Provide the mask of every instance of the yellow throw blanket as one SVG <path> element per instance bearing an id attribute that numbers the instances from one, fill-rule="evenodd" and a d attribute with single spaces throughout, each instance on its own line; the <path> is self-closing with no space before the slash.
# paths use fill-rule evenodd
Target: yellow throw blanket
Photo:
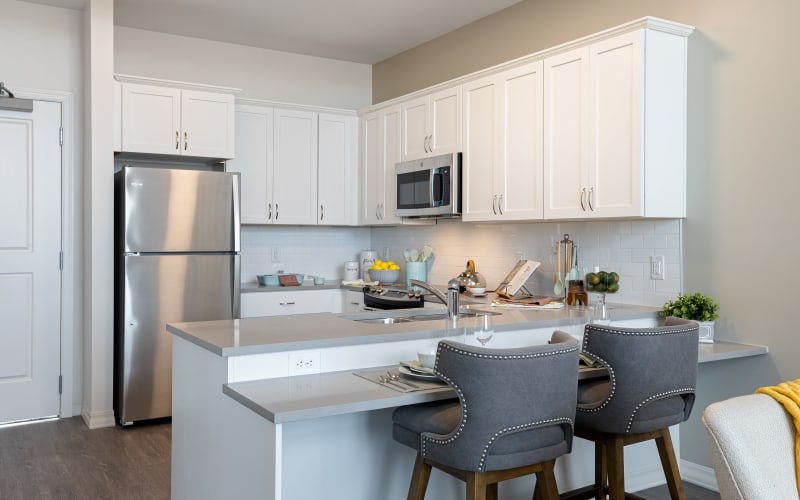
<path id="1" fill-rule="evenodd" d="M 795 460 L 796 476 L 798 487 L 798 491 L 800 494 L 800 379 L 784 382 L 774 386 L 758 388 L 755 392 L 765 394 L 770 396 L 783 405 L 786 411 L 792 416 L 796 431 L 795 444 Z"/>

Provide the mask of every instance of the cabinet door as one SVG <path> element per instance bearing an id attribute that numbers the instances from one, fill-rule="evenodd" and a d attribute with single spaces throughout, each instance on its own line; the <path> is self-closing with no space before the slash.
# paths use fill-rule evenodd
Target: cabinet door
<path id="1" fill-rule="evenodd" d="M 274 224 L 316 224 L 317 214 L 317 114 L 312 112 L 276 109 L 274 115 L 274 147 L 273 204 Z"/>
<path id="2" fill-rule="evenodd" d="M 354 134 L 355 117 L 320 113 L 318 117 L 318 202 L 319 208 L 318 223 L 326 225 L 352 225 L 356 223 L 357 204 L 358 200 L 355 191 L 356 174 Z"/>
<path id="3" fill-rule="evenodd" d="M 530 220 L 542 218 L 544 205 L 543 138 L 543 62 L 539 61 L 500 74 L 498 84 L 501 88 L 497 105 L 500 115 L 497 135 L 500 141 L 498 154 L 496 158 L 494 183 L 499 194 L 497 209 L 505 220 Z"/>
<path id="4" fill-rule="evenodd" d="M 462 138 L 461 133 L 462 122 L 461 117 L 461 85 L 452 88 L 437 92 L 430 95 L 430 102 L 429 129 L 431 136 L 429 140 L 429 147 L 431 154 L 436 155 L 461 151 Z"/>
<path id="5" fill-rule="evenodd" d="M 494 75 L 466 83 L 463 87 L 464 105 L 464 143 L 462 163 L 462 212 L 462 219 L 468 221 L 497 220 L 498 216 L 497 207 L 498 193 L 495 189 L 494 171 L 498 148 L 502 142 L 497 120 L 498 90 L 497 79 Z"/>
<path id="6" fill-rule="evenodd" d="M 590 149 L 593 153 L 590 161 L 588 201 L 591 216 L 608 217 L 643 216 L 642 135 L 642 40 L 643 32 L 637 31 L 594 44 L 590 48 L 591 71 L 590 75 L 591 129 Z"/>
<path id="7" fill-rule="evenodd" d="M 231 95 L 190 90 L 182 90 L 181 95 L 181 133 L 182 147 L 181 154 L 193 156 L 225 159 L 234 157 L 234 97 Z"/>
<path id="8" fill-rule="evenodd" d="M 427 96 L 423 96 L 406 102 L 402 104 L 402 125 L 403 129 L 402 138 L 402 160 L 411 160 L 421 158 L 427 156 L 429 152 L 428 112 L 429 101 Z"/>
<path id="9" fill-rule="evenodd" d="M 336 300 L 341 291 L 329 289 L 330 290 L 296 290 L 269 292 L 242 293 L 241 298 L 241 318 L 268 316 L 288 315 L 318 313 L 337 313 L 341 307 L 340 302 Z"/>
<path id="10" fill-rule="evenodd" d="M 580 48 L 544 60 L 545 87 L 544 102 L 544 186 L 544 217 L 550 219 L 587 217 L 587 201 L 588 121 L 588 48 Z"/>
<path id="11" fill-rule="evenodd" d="M 273 108 L 239 104 L 236 109 L 235 118 L 236 125 L 235 148 L 235 159 L 227 161 L 226 168 L 229 172 L 241 172 L 241 223 L 246 224 L 268 224 L 272 222 L 271 193 L 273 162 Z"/>
<path id="12" fill-rule="evenodd" d="M 181 91 L 178 89 L 128 83 L 122 83 L 122 151 L 172 155 L 180 155 L 180 119 Z"/>
<path id="13" fill-rule="evenodd" d="M 342 290 L 342 298 L 341 313 L 353 313 L 362 312 L 364 309 L 363 292 L 359 292 L 350 290 Z"/>
<path id="14" fill-rule="evenodd" d="M 359 220 L 361 224 L 370 225 L 378 223 L 380 203 L 379 196 L 383 189 L 381 184 L 382 176 L 379 172 L 382 168 L 381 158 L 382 154 L 380 142 L 382 111 L 376 111 L 365 115 L 361 118 L 360 131 L 361 138 L 360 149 L 360 164 L 361 168 L 360 183 L 360 215 Z"/>
<path id="15" fill-rule="evenodd" d="M 395 164 L 401 161 L 402 128 L 401 109 L 399 104 L 383 110 L 381 120 L 381 139 L 380 144 L 382 153 L 379 172 L 380 179 L 378 188 L 382 190 L 382 200 L 380 200 L 380 224 L 395 224 L 400 222 L 401 218 L 395 215 L 396 206 L 396 189 Z"/>

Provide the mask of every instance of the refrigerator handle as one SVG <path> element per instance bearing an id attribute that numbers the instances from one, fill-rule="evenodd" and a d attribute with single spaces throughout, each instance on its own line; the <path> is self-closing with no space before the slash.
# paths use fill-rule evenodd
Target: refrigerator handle
<path id="1" fill-rule="evenodd" d="M 234 251 L 239 252 L 240 250 L 240 177 L 239 173 L 235 173 L 235 180 L 232 184 L 233 219 L 233 226 L 234 236 L 233 234 Z"/>
<path id="2" fill-rule="evenodd" d="M 235 255 L 233 260 L 232 287 L 232 296 L 231 300 L 232 312 L 232 319 L 240 319 L 240 310 L 241 304 L 240 300 L 241 296 L 241 281 L 240 279 L 241 255 Z"/>

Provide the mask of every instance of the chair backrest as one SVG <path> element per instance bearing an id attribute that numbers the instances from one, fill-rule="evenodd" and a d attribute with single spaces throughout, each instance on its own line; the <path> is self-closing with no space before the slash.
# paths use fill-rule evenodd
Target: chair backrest
<path id="1" fill-rule="evenodd" d="M 559 426 L 558 435 L 567 441 L 565 451 L 571 450 L 576 401 L 579 345 L 575 339 L 565 334 L 561 342 L 510 349 L 495 349 L 469 346 L 451 341 L 439 342 L 435 372 L 457 392 L 461 407 L 461 419 L 459 425 L 447 437 L 422 434 L 422 446 L 425 456 L 463 470 L 486 470 L 486 459 L 495 444 L 511 435 L 527 433 L 522 441 L 536 443 L 536 436 L 531 437 L 529 431 L 546 427 Z M 509 461 L 502 468 L 528 465 Z M 522 457 L 526 454 L 520 449 L 514 456 Z"/>
<path id="2" fill-rule="evenodd" d="M 733 398 L 709 405 L 703 413 L 702 419 L 707 431 L 714 470 L 722 499 L 774 500 L 799 498 L 795 467 L 795 427 L 790 416 L 779 402 L 766 394 L 752 394 Z"/>
<path id="3" fill-rule="evenodd" d="M 591 403 L 578 405 L 577 411 L 581 413 L 602 412 L 603 418 L 596 421 L 597 430 L 613 433 L 643 432 L 667 426 L 661 425 L 655 420 L 646 424 L 642 424 L 637 418 L 639 412 L 646 413 L 661 402 L 679 395 L 684 401 L 683 420 L 688 419 L 693 405 L 697 374 L 698 354 L 698 326 L 697 322 L 675 318 L 667 318 L 663 326 L 648 328 L 624 328 L 589 323 L 585 328 L 582 348 L 585 355 L 602 363 L 607 367 L 610 379 L 605 388 L 606 394 Z M 642 425 L 647 428 L 635 428 Z"/>

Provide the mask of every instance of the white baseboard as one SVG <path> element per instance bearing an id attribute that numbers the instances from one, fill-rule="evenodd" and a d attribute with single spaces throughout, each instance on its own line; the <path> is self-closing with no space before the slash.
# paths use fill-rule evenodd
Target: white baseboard
<path id="1" fill-rule="evenodd" d="M 682 479 L 691 483 L 716 492 L 719 492 L 713 468 L 708 467 L 684 460 L 679 460 L 679 466 Z"/>
<path id="2" fill-rule="evenodd" d="M 112 427 L 116 425 L 114 418 L 114 414 L 113 410 L 107 410 L 88 414 L 83 412 L 81 416 L 89 429 L 94 429 L 108 427 Z"/>

